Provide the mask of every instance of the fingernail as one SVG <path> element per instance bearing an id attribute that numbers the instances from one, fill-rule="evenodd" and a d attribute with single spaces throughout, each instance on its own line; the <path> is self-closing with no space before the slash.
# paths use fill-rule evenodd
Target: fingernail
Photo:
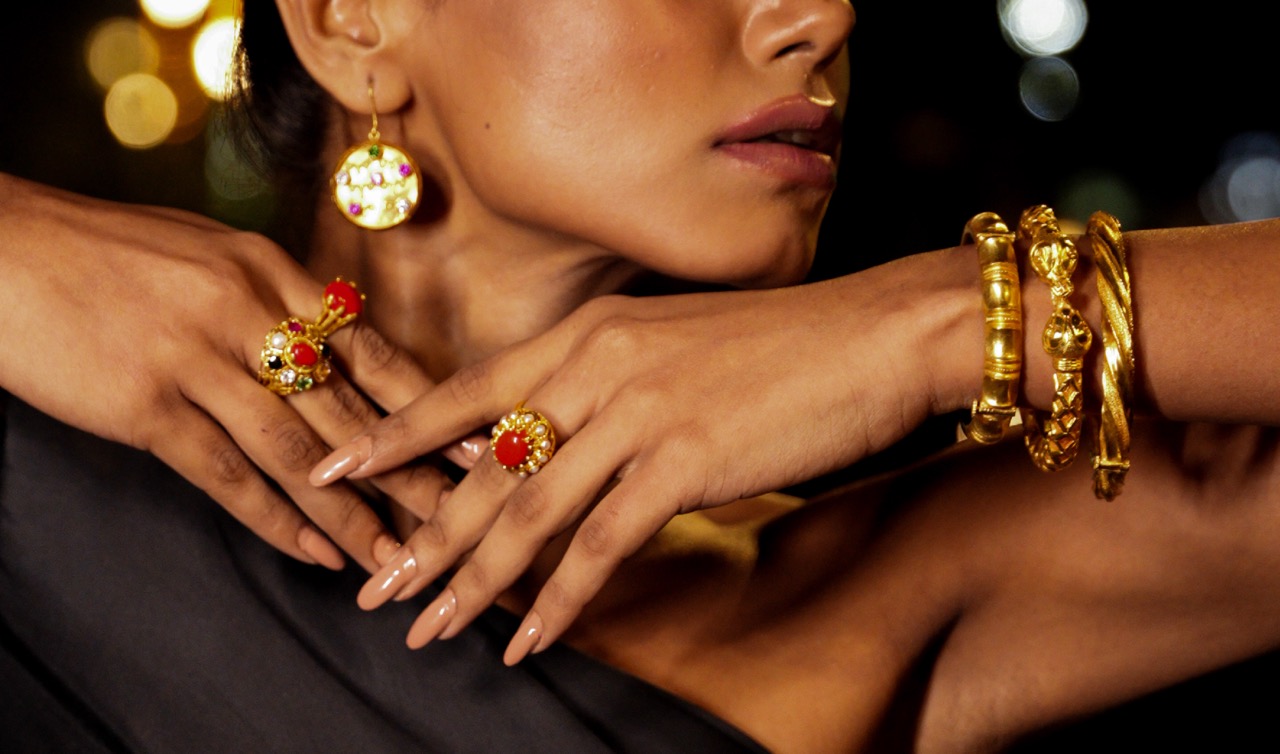
<path id="1" fill-rule="evenodd" d="M 460 445 L 468 459 L 473 462 L 477 461 L 485 452 L 489 445 L 488 439 L 483 436 L 473 436 L 462 441 Z"/>
<path id="2" fill-rule="evenodd" d="M 401 547 L 397 553 L 393 555 L 383 567 L 368 580 L 357 595 L 357 603 L 362 609 L 372 610 L 382 605 L 394 596 L 407 581 L 411 579 L 418 567 L 411 547 Z"/>
<path id="3" fill-rule="evenodd" d="M 372 441 L 369 436 L 364 435 L 337 449 L 317 464 L 308 477 L 312 486 L 324 486 L 349 475 L 367 461 L 372 451 Z"/>
<path id="4" fill-rule="evenodd" d="M 402 545 L 393 537 L 389 534 L 384 533 L 378 536 L 374 544 L 372 553 L 375 560 L 380 567 L 387 565 L 399 550 Z"/>
<path id="5" fill-rule="evenodd" d="M 521 661 L 531 652 L 536 652 L 544 632 L 543 622 L 539 614 L 531 610 L 527 615 L 506 649 L 503 658 L 504 665 L 513 666 Z"/>
<path id="6" fill-rule="evenodd" d="M 406 638 L 406 644 L 413 649 L 419 649 L 438 637 L 449 624 L 457 609 L 457 603 L 455 595 L 451 589 L 446 588 L 419 617 L 412 626 Z"/>
<path id="7" fill-rule="evenodd" d="M 345 559 L 340 550 L 318 531 L 308 526 L 300 529 L 297 538 L 297 544 L 304 552 L 319 564 L 336 571 L 342 570 L 345 565 Z"/>

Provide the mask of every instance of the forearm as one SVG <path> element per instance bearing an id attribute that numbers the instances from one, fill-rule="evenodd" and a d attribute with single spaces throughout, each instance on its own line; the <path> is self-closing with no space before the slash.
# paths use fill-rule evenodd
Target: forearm
<path id="1" fill-rule="evenodd" d="M 1135 410 L 1174 420 L 1280 424 L 1280 353 L 1271 342 L 1271 325 L 1280 315 L 1280 269 L 1275 252 L 1280 247 L 1280 219 L 1244 224 L 1126 232 L 1135 319 Z M 965 282 L 966 319 L 952 318 L 952 325 L 943 329 L 925 319 L 920 326 L 923 363 L 932 374 L 933 402 L 940 412 L 965 408 L 978 394 L 982 369 L 983 329 L 979 295 L 979 268 L 972 246 L 922 255 Z M 1021 403 L 1043 409 L 1053 401 L 1053 365 L 1040 340 L 1051 311 L 1051 295 L 1022 255 L 1023 355 Z M 1096 405 L 1101 393 L 1102 358 L 1101 331 L 1102 312 L 1089 243 L 1080 243 L 1081 258 L 1070 301 L 1083 313 L 1093 330 L 1094 342 L 1086 363 L 1086 405 Z M 948 311 L 955 311 L 955 288 L 927 291 Z M 956 251 L 968 258 L 957 267 Z"/>

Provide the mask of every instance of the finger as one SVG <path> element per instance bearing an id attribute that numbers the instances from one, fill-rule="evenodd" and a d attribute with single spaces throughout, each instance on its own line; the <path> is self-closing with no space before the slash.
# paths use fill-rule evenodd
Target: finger
<path id="1" fill-rule="evenodd" d="M 253 462 L 278 484 L 312 522 L 362 566 L 371 571 L 378 566 L 374 552 L 381 541 L 395 540 L 385 529 L 380 519 L 351 488 L 344 486 L 321 489 L 309 485 L 306 476 L 311 466 L 327 452 L 328 446 L 289 404 L 234 367 L 215 366 L 200 376 L 199 394 L 189 394 L 189 398 L 206 410 L 214 420 L 220 423 Z"/>
<path id="2" fill-rule="evenodd" d="M 559 363 L 557 349 L 537 346 L 538 341 L 530 341 L 484 361 L 463 368 L 448 379 L 326 457 L 312 473 L 312 482 L 319 485 L 329 484 L 343 477 L 361 478 L 382 472 L 417 456 L 440 448 L 493 421 L 530 394 Z"/>
<path id="3" fill-rule="evenodd" d="M 504 653 L 504 663 L 511 667 L 529 654 L 543 651 L 562 635 L 623 561 L 656 535 L 680 510 L 679 502 L 670 496 L 669 486 L 660 475 L 643 475 L 637 472 L 620 483 L 582 521 L 560 563 L 545 584 Z"/>
<path id="4" fill-rule="evenodd" d="M 387 412 L 399 410 L 436 385 L 422 367 L 409 352 L 389 341 L 368 323 L 358 320 L 341 329 L 329 338 L 345 373 L 354 384 Z"/>
<path id="5" fill-rule="evenodd" d="M 312 526 L 300 511 L 276 492 L 225 431 L 201 411 L 189 405 L 172 417 L 175 426 L 182 426 L 184 431 L 172 433 L 150 449 L 157 457 L 206 493 L 248 528 L 272 546 L 290 556 L 305 562 L 324 565 L 332 569 L 341 569 L 345 561 L 340 551 Z"/>
<path id="6" fill-rule="evenodd" d="M 339 445 L 381 418 L 376 409 L 339 371 L 334 370 L 323 384 L 304 392 L 288 396 L 286 400 L 330 448 Z M 449 480 L 440 470 L 424 461 L 408 464 L 368 479 L 372 487 L 411 511 L 418 518 L 425 519 L 434 513 L 440 493 Z M 465 461 L 467 450 L 452 445 L 453 454 Z M 385 557 L 379 560 L 380 565 L 386 562 Z"/>
<path id="7" fill-rule="evenodd" d="M 430 610 L 425 613 L 426 621 L 416 624 L 410 632 L 408 644 L 418 648 L 438 636 L 447 639 L 457 634 L 524 574 L 553 538 L 570 528 L 592 504 L 601 491 L 614 477 L 624 458 L 597 453 L 598 445 L 592 442 L 592 431 L 589 427 L 560 450 L 544 471 L 523 481 L 508 498 L 499 515 L 467 561 L 450 580 L 449 588 L 456 607 L 447 625 L 437 625 Z"/>
<path id="8" fill-rule="evenodd" d="M 400 551 L 381 569 L 368 580 L 357 596 L 357 602 L 363 609 L 372 610 L 392 599 L 404 599 L 416 593 L 458 562 L 462 556 L 473 548 L 494 521 L 507 497 L 520 484 L 520 479 L 494 463 L 480 465 L 468 474 L 404 544 Z"/>

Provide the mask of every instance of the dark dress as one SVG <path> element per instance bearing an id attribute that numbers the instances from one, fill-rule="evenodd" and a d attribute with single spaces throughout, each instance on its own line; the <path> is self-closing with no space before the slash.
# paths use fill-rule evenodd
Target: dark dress
<path id="1" fill-rule="evenodd" d="M 431 595 L 366 614 L 353 602 L 364 573 L 353 567 L 337 574 L 278 555 L 197 490 L 149 455 L 71 429 L 12 399 L 7 399 L 0 490 L 0 751 L 301 752 L 761 752 L 747 736 L 694 706 L 565 647 L 555 647 L 512 668 L 503 667 L 500 656 L 517 623 L 512 615 L 493 609 L 455 639 L 412 653 L 403 646 L 403 635 Z"/>

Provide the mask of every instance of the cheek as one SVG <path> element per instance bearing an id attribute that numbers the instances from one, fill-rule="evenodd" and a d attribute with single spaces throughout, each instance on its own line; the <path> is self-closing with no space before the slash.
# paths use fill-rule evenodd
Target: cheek
<path id="1" fill-rule="evenodd" d="M 482 8 L 496 15 L 488 25 L 469 18 L 465 28 L 484 29 L 483 37 L 442 36 L 434 53 L 467 65 L 441 67 L 445 74 L 428 90 L 440 94 L 432 103 L 465 186 L 493 215 L 607 248 L 653 270 L 687 279 L 750 284 L 792 282 L 808 268 L 820 208 L 799 207 L 795 201 L 746 189 L 716 166 L 709 150 L 727 112 L 740 109 L 741 100 L 726 101 L 722 74 L 737 53 L 733 19 L 723 14 L 691 21 L 689 6 L 680 3 L 602 0 L 584 7 L 581 0 L 514 3 L 504 0 L 502 9 L 485 2 L 462 9 L 473 16 Z M 697 5 L 706 15 L 723 3 Z"/>

